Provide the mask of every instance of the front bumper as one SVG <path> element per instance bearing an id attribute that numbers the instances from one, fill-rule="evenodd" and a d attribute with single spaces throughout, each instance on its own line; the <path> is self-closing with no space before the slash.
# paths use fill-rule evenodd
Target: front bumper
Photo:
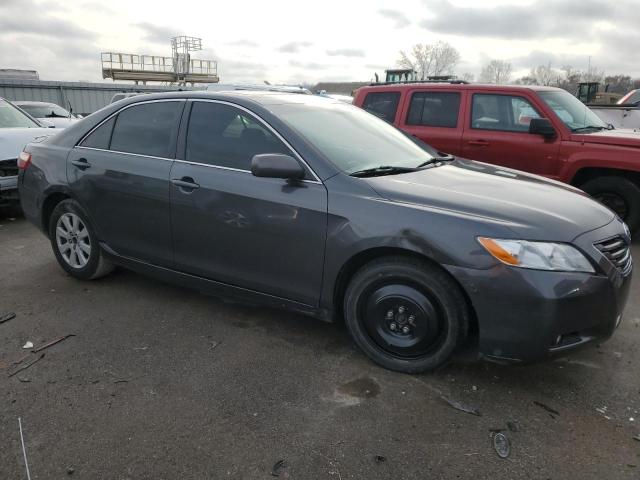
<path id="1" fill-rule="evenodd" d="M 481 355 L 498 360 L 529 362 L 564 353 L 594 341 L 608 339 L 620 323 L 630 290 L 631 273 L 625 276 L 594 247 L 594 243 L 623 233 L 620 222 L 616 221 L 604 227 L 582 235 L 571 243 L 577 246 L 598 265 L 596 274 L 544 271 L 515 268 L 500 264 L 489 270 L 478 270 L 455 267 L 447 267 L 452 275 L 463 285 L 477 315 L 479 351 Z"/>
<path id="2" fill-rule="evenodd" d="M 4 177 L 0 176 L 0 205 L 19 201 L 18 186 L 18 176 L 10 176 Z"/>

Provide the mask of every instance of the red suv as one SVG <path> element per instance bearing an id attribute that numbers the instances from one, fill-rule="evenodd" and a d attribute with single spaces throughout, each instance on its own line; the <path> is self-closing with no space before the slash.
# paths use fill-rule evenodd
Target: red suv
<path id="1" fill-rule="evenodd" d="M 441 151 L 458 156 L 529 172 L 574 185 L 584 190 L 612 209 L 637 233 L 640 228 L 640 132 L 633 130 L 617 130 L 603 122 L 599 117 L 572 95 L 558 88 L 530 86 L 506 86 L 454 83 L 414 83 L 408 84 L 374 85 L 358 89 L 353 103 L 382 118 Z"/>

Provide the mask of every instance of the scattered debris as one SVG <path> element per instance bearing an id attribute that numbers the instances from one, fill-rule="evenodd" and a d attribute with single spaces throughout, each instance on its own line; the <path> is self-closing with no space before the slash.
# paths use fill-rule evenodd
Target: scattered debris
<path id="1" fill-rule="evenodd" d="M 114 384 L 123 383 L 128 383 L 128 380 L 124 379 L 119 379 L 121 380 L 117 380 L 113 381 Z"/>
<path id="2" fill-rule="evenodd" d="M 538 406 L 542 408 L 551 414 L 559 416 L 560 414 L 558 411 L 541 402 L 535 401 L 534 399 L 533 403 Z"/>
<path id="3" fill-rule="evenodd" d="M 281 473 L 284 468 L 286 468 L 286 463 L 284 459 L 281 459 L 274 464 L 272 468 L 271 475 L 275 477 L 280 476 Z"/>
<path id="4" fill-rule="evenodd" d="M 18 380 L 23 383 L 29 383 L 32 381 L 29 378 L 17 376 Z"/>
<path id="5" fill-rule="evenodd" d="M 11 312 L 0 316 L 0 324 L 7 322 L 11 320 L 16 317 L 16 314 L 13 312 Z"/>
<path id="6" fill-rule="evenodd" d="M 519 427 L 516 422 L 511 421 L 507 421 L 506 424 L 509 430 L 510 431 L 516 433 L 514 432 L 519 432 Z"/>
<path id="7" fill-rule="evenodd" d="M 33 348 L 34 345 L 33 344 L 31 341 L 27 341 L 22 348 L 25 349 L 29 349 Z"/>
<path id="8" fill-rule="evenodd" d="M 13 372 L 8 375 L 8 377 L 11 377 L 22 371 L 23 371 L 29 368 L 43 358 L 44 358 L 45 354 L 43 353 L 38 357 L 37 357 L 31 362 L 19 368 Z"/>
<path id="9" fill-rule="evenodd" d="M 478 387 L 475 385 L 472 386 L 472 391 L 474 391 L 474 392 L 478 390 Z"/>
<path id="10" fill-rule="evenodd" d="M 607 406 L 604 406 L 600 408 L 596 408 L 595 410 L 603 415 L 607 413 Z"/>
<path id="11" fill-rule="evenodd" d="M 634 417 L 630 417 L 629 420 L 630 422 L 634 422 L 635 420 L 635 418 Z"/>
<path id="12" fill-rule="evenodd" d="M 19 428 L 21 440 L 22 449 L 24 458 L 25 465 L 27 477 L 27 480 L 31 480 L 29 468 L 27 458 L 22 427 L 21 420 L 20 416 L 18 419 L 19 424 Z"/>
<path id="13" fill-rule="evenodd" d="M 12 363 L 13 365 L 17 365 L 21 363 L 27 358 L 31 356 L 30 353 L 28 353 L 24 355 L 17 360 Z"/>
<path id="14" fill-rule="evenodd" d="M 217 342 L 213 341 L 215 342 L 211 342 L 210 349 L 211 350 L 213 350 L 220 345 L 221 342 Z"/>
<path id="15" fill-rule="evenodd" d="M 32 350 L 32 353 L 37 353 L 65 340 L 68 338 L 75 336 L 74 334 L 70 334 L 59 338 L 39 347 L 36 349 Z"/>
<path id="16" fill-rule="evenodd" d="M 443 395 L 440 398 L 443 400 L 453 408 L 463 412 L 477 416 L 481 416 L 481 414 L 476 408 L 469 406 L 457 401 L 451 399 Z"/>
<path id="17" fill-rule="evenodd" d="M 67 467 L 66 471 L 68 475 L 73 475 L 73 474 L 75 471 L 76 470 L 72 467 Z"/>
<path id="18" fill-rule="evenodd" d="M 375 460 L 378 464 L 386 462 L 387 458 L 385 456 L 379 455 L 375 455 Z"/>
<path id="19" fill-rule="evenodd" d="M 497 433 L 493 435 L 493 445 L 494 449 L 500 458 L 507 458 L 510 454 L 510 443 L 508 437 L 503 433 Z"/>
<path id="20" fill-rule="evenodd" d="M 640 434 L 639 434 L 635 436 L 632 438 L 637 441 L 640 441 Z"/>

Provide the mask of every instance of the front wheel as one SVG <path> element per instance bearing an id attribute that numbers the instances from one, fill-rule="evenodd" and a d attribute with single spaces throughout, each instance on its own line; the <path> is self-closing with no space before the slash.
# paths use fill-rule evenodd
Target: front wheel
<path id="1" fill-rule="evenodd" d="M 94 230 L 91 225 L 86 214 L 78 202 L 70 198 L 57 204 L 52 213 L 49 222 L 49 235 L 54 253 L 59 264 L 66 272 L 75 277 L 84 280 L 96 279 L 106 275 L 113 270 L 113 265 L 105 258 Z"/>
<path id="2" fill-rule="evenodd" d="M 632 181 L 626 178 L 619 176 L 605 176 L 590 180 L 579 187 L 595 199 L 609 208 L 617 214 L 628 226 L 632 233 L 637 233 L 640 229 L 640 187 Z"/>
<path id="3" fill-rule="evenodd" d="M 422 261 L 404 257 L 386 257 L 371 262 L 360 269 L 354 276 L 346 291 L 344 302 L 345 322 L 350 333 L 357 345 L 375 362 L 386 368 L 406 373 L 416 373 L 432 370 L 448 361 L 456 348 L 466 337 L 469 323 L 469 307 L 459 287 L 449 275 L 437 267 Z"/>

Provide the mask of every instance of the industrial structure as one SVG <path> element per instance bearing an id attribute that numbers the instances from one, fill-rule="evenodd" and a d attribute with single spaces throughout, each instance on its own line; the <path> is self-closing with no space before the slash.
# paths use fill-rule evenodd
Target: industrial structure
<path id="1" fill-rule="evenodd" d="M 102 71 L 103 78 L 110 78 L 114 80 L 128 80 L 144 84 L 151 81 L 182 85 L 201 83 L 219 83 L 219 78 L 217 72 L 217 60 L 208 60 L 192 59 L 190 52 L 202 50 L 202 39 L 195 37 L 181 36 L 171 38 L 172 52 L 171 57 L 110 52 L 101 53 Z"/>

